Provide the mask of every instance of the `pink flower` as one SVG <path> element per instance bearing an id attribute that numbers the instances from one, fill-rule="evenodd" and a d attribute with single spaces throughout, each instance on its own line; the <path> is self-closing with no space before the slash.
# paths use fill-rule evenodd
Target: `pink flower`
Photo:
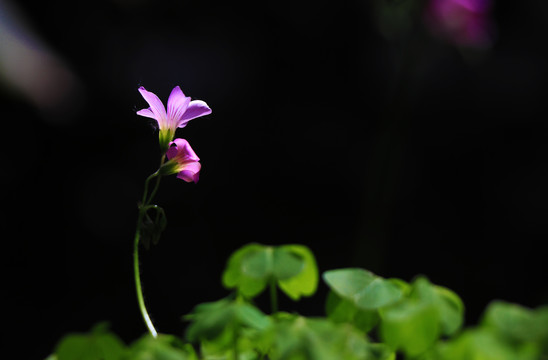
<path id="1" fill-rule="evenodd" d="M 168 175 L 178 173 L 177 177 L 187 182 L 192 182 L 197 183 L 199 179 L 199 173 L 202 165 L 199 162 L 199 158 L 193 150 L 187 140 L 179 138 L 176 139 L 169 143 L 169 147 L 166 153 L 166 155 L 169 160 L 161 167 L 161 175 Z"/>
<path id="2" fill-rule="evenodd" d="M 491 43 L 490 31 L 492 26 L 489 14 L 491 4 L 491 0 L 431 0 L 427 8 L 425 15 L 425 21 L 434 34 L 442 37 L 459 46 L 480 47 L 488 47 Z"/>
<path id="3" fill-rule="evenodd" d="M 178 85 L 172 91 L 168 99 L 167 106 L 167 113 L 162 102 L 154 93 L 147 91 L 144 87 L 140 87 L 139 91 L 150 107 L 146 109 L 139 110 L 136 114 L 146 117 L 152 118 L 158 121 L 160 145 L 162 151 L 166 151 L 170 141 L 174 138 L 176 129 L 185 127 L 189 121 L 195 118 L 210 114 L 212 111 L 204 101 L 198 100 L 191 101 L 191 97 L 186 97 Z"/>

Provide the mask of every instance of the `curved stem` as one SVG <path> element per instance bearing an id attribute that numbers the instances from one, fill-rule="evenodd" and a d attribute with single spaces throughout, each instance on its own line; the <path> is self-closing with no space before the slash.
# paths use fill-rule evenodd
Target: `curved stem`
<path id="1" fill-rule="evenodd" d="M 150 178 L 152 177 L 156 177 L 157 176 L 157 178 L 155 186 L 150 195 L 148 199 L 147 204 L 153 199 L 159 187 L 161 176 L 158 176 L 159 170 L 147 178 L 147 184 Z M 158 168 L 161 168 L 165 161 L 166 156 L 165 155 L 161 157 L 160 167 Z M 145 193 L 144 198 L 146 198 L 146 194 L 147 188 L 145 188 Z"/>
<path id="2" fill-rule="evenodd" d="M 139 207 L 139 212 L 135 236 L 134 243 L 134 275 L 137 297 L 139 307 L 141 314 L 150 334 L 154 337 L 157 337 L 157 332 L 146 309 L 142 290 L 139 263 L 139 249 L 141 226 L 144 217 L 148 209 L 156 206 L 154 205 L 148 205 L 153 198 L 159 186 L 161 176 L 159 176 L 159 170 L 147 177 L 145 183 L 142 201 Z M 149 197 L 148 195 L 148 189 L 149 183 L 154 177 L 158 177 L 154 188 Z M 163 155 L 160 162 L 160 168 L 165 163 L 165 155 Z"/>
<path id="3" fill-rule="evenodd" d="M 157 176 L 158 176 L 159 171 L 156 171 L 156 172 L 147 177 L 147 178 L 145 181 L 144 189 L 143 194 L 142 200 L 141 202 L 141 206 L 144 206 L 148 204 L 148 201 L 149 203 L 151 199 L 147 199 L 148 189 L 148 185 L 150 180 Z"/>
<path id="4" fill-rule="evenodd" d="M 142 316 L 150 334 L 154 337 L 157 337 L 157 332 L 154 327 L 145 306 L 144 299 L 142 291 L 140 275 L 139 262 L 139 255 L 138 255 L 140 235 L 140 226 L 144 214 L 144 210 L 140 209 L 135 238 L 134 245 L 134 273 L 137 296 L 139 306 Z"/>

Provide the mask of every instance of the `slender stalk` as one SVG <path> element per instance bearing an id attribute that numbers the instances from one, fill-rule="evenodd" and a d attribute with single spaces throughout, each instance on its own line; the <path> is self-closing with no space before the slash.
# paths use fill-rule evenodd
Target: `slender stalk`
<path id="1" fill-rule="evenodd" d="M 148 189 L 149 184 L 150 180 L 157 176 L 158 175 L 158 171 L 156 171 L 156 172 L 150 175 L 145 181 L 144 190 L 142 199 L 141 204 L 141 206 L 143 206 L 147 205 L 150 201 L 152 199 L 147 199 Z"/>
<path id="2" fill-rule="evenodd" d="M 272 277 L 269 282 L 270 282 L 270 293 L 271 313 L 273 314 L 277 312 L 278 312 L 278 302 L 277 295 L 276 280 Z"/>
<path id="3" fill-rule="evenodd" d="M 140 209 L 135 237 L 134 246 L 134 273 L 137 296 L 138 303 L 142 316 L 150 334 L 154 337 L 157 337 L 157 332 L 154 327 L 145 306 L 143 294 L 141 284 L 139 264 L 139 255 L 138 255 L 140 235 L 140 227 L 144 214 L 144 210 Z"/>
<path id="4" fill-rule="evenodd" d="M 139 263 L 139 250 L 141 230 L 141 226 L 145 215 L 148 210 L 155 205 L 149 205 L 158 189 L 161 177 L 158 170 L 149 176 L 145 181 L 143 196 L 140 204 L 135 236 L 134 243 L 134 275 L 137 297 L 139 307 L 141 314 L 150 334 L 154 337 L 157 337 L 157 332 L 151 320 L 146 308 L 143 295 L 141 281 Z M 156 183 L 150 195 L 148 195 L 149 181 L 156 177 L 157 177 Z M 165 155 L 163 155 L 160 162 L 160 167 L 165 163 Z"/>
<path id="5" fill-rule="evenodd" d="M 147 204 L 151 202 L 154 197 L 159 187 L 161 176 L 158 176 L 156 182 L 155 186 L 150 195 L 148 199 Z M 165 155 L 163 156 L 162 157 L 160 163 L 160 168 L 161 168 L 165 161 L 166 157 Z M 157 176 L 159 171 L 159 169 L 157 172 L 151 175 L 151 177 L 153 176 Z M 145 191 L 145 195 L 146 197 L 146 193 Z M 147 180 L 148 182 L 148 177 Z"/>

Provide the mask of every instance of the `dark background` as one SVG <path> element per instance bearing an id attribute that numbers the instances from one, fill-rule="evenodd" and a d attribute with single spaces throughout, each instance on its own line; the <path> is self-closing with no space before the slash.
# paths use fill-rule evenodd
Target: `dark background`
<path id="1" fill-rule="evenodd" d="M 177 135 L 189 140 L 202 162 L 201 180 L 196 186 L 171 177 L 163 180 L 156 202 L 167 210 L 168 227 L 158 246 L 141 254 L 144 289 L 149 311 L 160 332 L 182 334 L 185 324 L 179 319 L 197 303 L 216 300 L 228 294 L 219 281 L 226 259 L 237 248 L 251 241 L 266 244 L 300 243 L 309 246 L 316 255 L 320 271 L 357 265 L 385 277 L 398 277 L 408 281 L 420 273 L 460 294 L 467 307 L 466 324 L 476 325 L 485 306 L 494 298 L 534 307 L 548 302 L 546 250 L 548 205 L 548 129 L 546 119 L 547 58 L 545 54 L 548 13 L 543 1 L 497 2 L 492 14 L 496 27 L 496 40 L 491 50 L 466 52 L 429 35 L 419 21 L 403 35 L 388 39 L 378 31 L 378 17 L 370 1 L 333 2 L 318 0 L 310 4 L 292 1 L 240 2 L 122 0 L 101 2 L 18 1 L 19 8 L 37 35 L 65 60 L 79 80 L 80 87 L 70 112 L 43 111 L 3 85 L 0 100 L 2 107 L 2 288 L 4 328 L 13 347 L 25 346 L 30 358 L 46 358 L 63 333 L 86 330 L 103 319 L 128 343 L 146 332 L 137 308 L 132 271 L 132 246 L 137 209 L 145 177 L 156 170 L 159 157 L 157 134 L 149 121 L 134 112 L 147 106 L 136 89 L 142 85 L 165 101 L 173 87 L 179 84 L 187 96 L 207 101 L 214 113 L 193 121 Z M 322 316 L 326 287 L 321 283 L 317 296 L 294 304 L 282 299 L 281 309 Z"/>

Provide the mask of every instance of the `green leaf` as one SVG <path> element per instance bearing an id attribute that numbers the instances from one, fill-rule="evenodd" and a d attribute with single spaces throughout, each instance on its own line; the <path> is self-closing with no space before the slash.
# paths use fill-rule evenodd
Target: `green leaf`
<path id="1" fill-rule="evenodd" d="M 439 313 L 440 317 L 441 333 L 445 335 L 452 335 L 460 329 L 463 323 L 464 315 L 464 306 L 462 300 L 452 291 L 444 287 L 431 284 L 426 277 L 418 277 L 413 283 L 410 297 L 434 305 Z"/>
<path id="2" fill-rule="evenodd" d="M 287 245 L 276 247 L 266 246 L 258 244 L 249 244 L 239 249 L 230 257 L 223 275 L 223 285 L 228 288 L 236 288 L 245 296 L 251 298 L 262 292 L 270 281 L 276 281 L 281 290 L 294 300 L 298 300 L 302 296 L 312 295 L 317 290 L 318 272 L 314 256 L 307 247 L 299 245 Z"/>
<path id="3" fill-rule="evenodd" d="M 328 318 L 335 323 L 348 323 L 353 325 L 358 329 L 366 333 L 375 327 L 379 321 L 378 311 L 374 310 L 366 310 L 360 309 L 351 301 L 341 297 L 331 290 L 328 294 L 326 304 L 326 313 Z"/>
<path id="4" fill-rule="evenodd" d="M 272 272 L 273 263 L 272 258 L 272 249 L 268 249 L 262 246 L 261 248 L 249 253 L 242 257 L 240 266 L 242 274 L 251 278 L 258 279 L 267 279 Z"/>
<path id="5" fill-rule="evenodd" d="M 276 280 L 281 281 L 292 279 L 304 271 L 306 264 L 301 253 L 293 249 L 291 245 L 287 245 L 276 248 L 272 251 L 273 257 L 273 265 L 272 274 Z"/>
<path id="6" fill-rule="evenodd" d="M 436 303 L 440 312 L 441 319 L 442 333 L 446 335 L 452 335 L 461 329 L 464 319 L 464 304 L 458 295 L 452 291 L 444 287 L 438 286 L 433 286 L 437 296 Z"/>
<path id="7" fill-rule="evenodd" d="M 471 359 L 476 360 L 539 360 L 538 348 L 529 345 L 517 347 L 514 347 L 499 336 L 496 333 L 484 328 L 465 330 L 462 334 L 455 339 L 445 344 L 440 344 L 438 351 L 438 356 L 434 359 L 453 360 L 467 360 Z"/>
<path id="8" fill-rule="evenodd" d="M 302 296 L 311 296 L 316 292 L 318 284 L 319 278 L 318 270 L 315 258 L 313 254 L 308 247 L 301 245 L 282 245 L 279 249 L 284 252 L 300 258 L 302 263 L 302 266 L 299 273 L 287 278 L 278 278 L 278 284 L 281 290 L 291 298 L 294 300 L 298 300 Z"/>
<path id="9" fill-rule="evenodd" d="M 385 280 L 379 277 L 377 277 L 366 287 L 355 296 L 356 305 L 360 308 L 365 309 L 377 309 L 394 303 L 402 297 L 402 293 L 399 287 L 391 282 Z"/>
<path id="10" fill-rule="evenodd" d="M 191 314 L 184 317 L 191 322 L 186 331 L 186 338 L 191 342 L 200 343 L 202 355 L 208 358 L 216 359 L 233 358 L 236 348 L 242 359 L 249 354 L 265 353 L 264 345 L 260 340 L 261 334 L 271 326 L 271 320 L 259 310 L 253 306 L 238 299 L 234 300 L 222 299 L 218 301 L 198 305 Z"/>
<path id="11" fill-rule="evenodd" d="M 184 344 L 176 337 L 169 335 L 160 335 L 156 338 L 146 335 L 135 342 L 131 345 L 129 355 L 126 360 L 199 360 L 191 345 Z"/>
<path id="12" fill-rule="evenodd" d="M 328 286 L 340 296 L 349 299 L 354 300 L 354 296 L 360 292 L 364 288 L 368 286 L 376 277 L 373 273 L 359 268 L 349 268 L 345 269 L 339 269 L 328 271 L 323 273 L 323 277 Z"/>
<path id="13" fill-rule="evenodd" d="M 268 358 L 280 360 L 328 360 L 339 359 L 350 360 L 377 359 L 370 356 L 373 349 L 369 348 L 368 343 L 362 334 L 351 327 L 342 325 L 337 325 L 325 319 L 312 319 L 299 316 L 295 317 L 282 318 L 277 321 L 268 334 L 271 344 L 271 349 Z"/>
<path id="14" fill-rule="evenodd" d="M 499 301 L 493 301 L 488 306 L 482 320 L 482 325 L 494 330 L 499 334 L 512 341 L 525 342 L 529 341 L 536 342 L 540 342 L 548 338 L 548 310 L 540 309 L 536 311 L 524 307 L 520 305 Z"/>
<path id="15" fill-rule="evenodd" d="M 394 303 L 401 299 L 403 293 L 399 285 L 392 281 L 381 278 L 368 271 L 357 268 L 349 268 L 347 269 L 340 269 L 328 271 L 323 274 L 323 278 L 331 289 L 341 297 L 350 300 L 359 308 L 365 310 L 374 310 Z"/>
<path id="16" fill-rule="evenodd" d="M 244 264 L 246 259 L 250 257 L 253 258 L 256 254 L 260 254 L 264 248 L 264 246 L 259 244 L 248 244 L 234 252 L 229 259 L 225 270 L 222 277 L 222 282 L 225 287 L 230 288 L 237 288 L 241 294 L 247 297 L 254 297 L 264 290 L 268 281 L 264 278 L 256 275 L 261 275 L 261 267 L 255 269 L 255 276 L 248 275 L 251 270 L 246 270 Z M 262 272 L 262 273 L 266 274 L 266 267 Z M 253 261 L 252 261 L 250 266 L 254 266 Z"/>
<path id="17" fill-rule="evenodd" d="M 271 276 L 278 280 L 284 280 L 295 276 L 303 270 L 304 265 L 303 261 L 300 257 L 281 248 L 268 247 L 264 247 L 243 258 L 241 264 L 242 272 L 248 277 L 262 279 L 268 280 Z"/>
<path id="18" fill-rule="evenodd" d="M 214 340 L 221 335 L 224 330 L 228 328 L 238 332 L 240 328 L 249 328 L 259 330 L 263 330 L 270 325 L 270 319 L 259 310 L 252 305 L 236 300 L 222 299 L 218 301 L 201 304 L 195 307 L 192 313 L 184 318 L 192 322 L 187 329 L 186 333 L 186 337 L 189 341 L 194 342 L 202 340 Z"/>
<path id="19" fill-rule="evenodd" d="M 535 310 L 535 319 L 539 327 L 539 336 L 540 340 L 539 340 L 542 351 L 542 355 L 543 355 L 545 359 L 548 358 L 548 304 L 540 307 Z"/>
<path id="20" fill-rule="evenodd" d="M 401 291 L 403 295 L 404 296 L 408 296 L 411 292 L 412 288 L 410 284 L 407 282 L 401 279 L 397 278 L 390 278 L 386 280 L 397 286 Z"/>
<path id="21" fill-rule="evenodd" d="M 434 304 L 410 299 L 405 300 L 381 311 L 381 325 L 380 330 L 381 336 L 385 343 L 395 349 L 399 349 L 403 351 L 409 356 L 413 357 L 422 353 L 432 346 L 438 338 L 440 330 L 439 327 L 440 320 L 439 313 Z"/>
<path id="22" fill-rule="evenodd" d="M 371 360 L 396 360 L 396 353 L 385 344 L 381 343 L 368 344 L 368 348 L 369 356 L 364 359 Z"/>
<path id="23" fill-rule="evenodd" d="M 308 318 L 287 314 L 278 313 L 274 324 L 266 335 L 270 344 L 269 359 L 284 360 L 331 360 L 335 359 L 350 360 L 395 360 L 395 354 L 390 348 L 383 344 L 373 344 L 368 342 L 367 338 L 353 327 L 346 324 L 337 324 L 322 318 Z"/>
<path id="24" fill-rule="evenodd" d="M 126 347 L 116 335 L 107 330 L 107 325 L 103 323 L 95 326 L 88 334 L 69 334 L 62 338 L 56 348 L 57 360 L 120 360 L 126 351 Z"/>

